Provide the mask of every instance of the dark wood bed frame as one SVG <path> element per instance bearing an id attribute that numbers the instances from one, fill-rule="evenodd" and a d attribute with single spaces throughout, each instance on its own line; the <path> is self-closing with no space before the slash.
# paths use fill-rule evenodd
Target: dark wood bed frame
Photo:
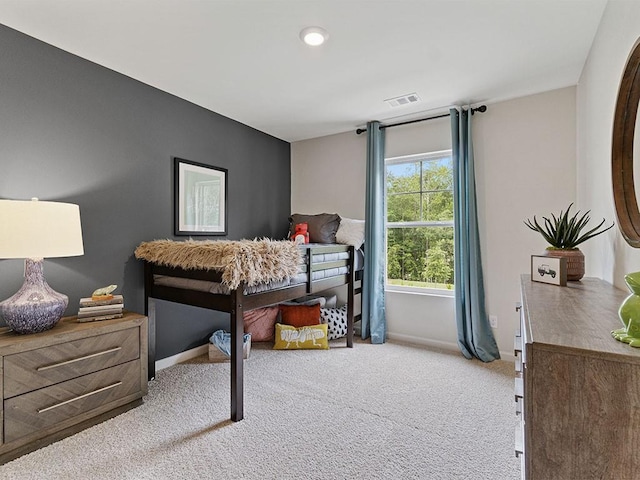
<path id="1" fill-rule="evenodd" d="M 215 270 L 185 270 L 180 268 L 161 266 L 145 261 L 144 265 L 145 299 L 145 313 L 148 317 L 149 331 L 148 368 L 150 381 L 155 377 L 156 330 L 155 315 L 155 299 L 202 307 L 230 314 L 231 340 L 231 421 L 239 421 L 243 419 L 243 341 L 244 327 L 243 312 L 321 292 L 331 288 L 347 285 L 347 329 L 346 344 L 348 348 L 353 348 L 354 328 L 354 320 L 362 315 L 354 316 L 354 300 L 356 295 L 361 293 L 361 285 L 356 289 L 356 281 L 361 281 L 361 272 L 354 272 L 354 247 L 346 245 L 316 245 L 308 247 L 306 259 L 306 270 L 309 274 L 307 282 L 295 285 L 252 294 L 244 294 L 244 283 L 227 295 L 159 285 L 154 284 L 154 275 L 161 275 L 213 282 L 221 282 L 222 272 Z M 349 273 L 313 281 L 310 274 L 314 271 L 339 267 L 347 265 Z M 349 251 L 348 259 L 312 264 L 311 260 L 314 253 L 333 253 Z"/>

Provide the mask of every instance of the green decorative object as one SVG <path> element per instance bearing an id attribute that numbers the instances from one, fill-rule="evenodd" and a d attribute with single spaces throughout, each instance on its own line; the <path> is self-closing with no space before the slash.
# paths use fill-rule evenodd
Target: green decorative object
<path id="1" fill-rule="evenodd" d="M 625 282 L 632 293 L 624 300 L 620 307 L 618 312 L 624 328 L 613 330 L 611 333 L 614 338 L 622 342 L 628 343 L 631 347 L 640 347 L 640 272 L 635 272 L 625 275 Z"/>
<path id="2" fill-rule="evenodd" d="M 586 231 L 585 230 L 590 220 L 590 210 L 580 216 L 580 210 L 571 215 L 570 210 L 574 203 L 571 203 L 566 211 L 561 211 L 557 217 L 551 213 L 551 219 L 547 217 L 543 217 L 544 223 L 539 223 L 535 215 L 532 221 L 528 219 L 524 222 L 526 226 L 532 230 L 539 232 L 550 245 L 548 248 L 569 250 L 576 249 L 578 245 L 612 228 L 614 224 L 607 227 L 602 230 L 598 230 L 606 223 L 604 218 L 596 227 Z"/>
<path id="3" fill-rule="evenodd" d="M 604 228 L 605 218 L 595 228 L 587 228 L 590 218 L 590 210 L 583 214 L 578 211 L 574 213 L 570 213 L 572 202 L 565 211 L 560 211 L 559 215 L 552 214 L 548 217 L 542 217 L 543 221 L 539 222 L 535 215 L 532 220 L 528 219 L 524 222 L 528 228 L 541 234 L 549 245 L 546 250 L 546 256 L 567 258 L 567 281 L 579 281 L 585 274 L 584 255 L 577 246 L 584 242 L 611 229 L 614 224 Z"/>

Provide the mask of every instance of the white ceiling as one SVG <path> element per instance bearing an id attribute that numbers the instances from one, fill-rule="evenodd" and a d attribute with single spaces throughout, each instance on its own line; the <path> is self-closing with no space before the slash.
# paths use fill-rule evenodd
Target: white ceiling
<path id="1" fill-rule="evenodd" d="M 402 119 L 455 104 L 492 102 L 577 84 L 607 0 L 0 0 L 0 23 L 279 138 L 294 141 L 348 131 L 371 120 Z M 314 25 L 323 26 L 331 36 L 323 47 L 307 47 L 298 39 L 301 28 Z M 423 99 L 419 103 L 391 109 L 383 100 L 415 91 Z"/>

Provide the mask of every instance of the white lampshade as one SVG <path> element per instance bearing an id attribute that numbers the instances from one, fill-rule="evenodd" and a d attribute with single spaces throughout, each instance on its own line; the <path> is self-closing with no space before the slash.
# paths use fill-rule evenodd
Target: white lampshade
<path id="1" fill-rule="evenodd" d="M 33 199 L 31 201 L 17 200 L 0 200 L 0 223 L 2 230 L 0 237 L 0 258 L 46 258 L 84 255 L 79 209 L 78 205 L 58 202 L 40 201 Z"/>

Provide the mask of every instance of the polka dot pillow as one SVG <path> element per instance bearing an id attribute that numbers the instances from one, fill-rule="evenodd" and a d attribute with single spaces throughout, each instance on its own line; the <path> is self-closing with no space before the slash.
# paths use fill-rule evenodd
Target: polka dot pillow
<path id="1" fill-rule="evenodd" d="M 332 340 L 344 337 L 347 333 L 347 305 L 337 308 L 321 308 L 321 323 L 326 323 L 328 326 L 328 340 Z"/>

